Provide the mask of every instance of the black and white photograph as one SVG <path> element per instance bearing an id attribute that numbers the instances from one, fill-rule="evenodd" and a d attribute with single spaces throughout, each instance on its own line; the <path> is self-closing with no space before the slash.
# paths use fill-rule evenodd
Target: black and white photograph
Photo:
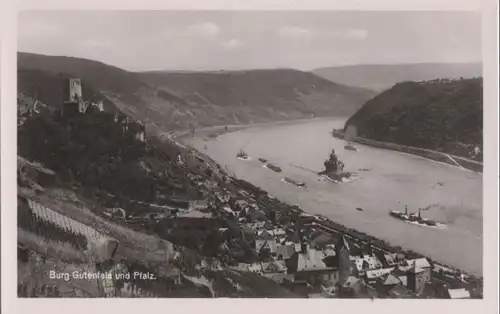
<path id="1" fill-rule="evenodd" d="M 483 51 L 481 11 L 389 11 L 183 10 L 19 11 L 17 17 L 17 298 L 190 298 L 385 299 L 483 299 L 483 149 L 483 107 L 499 105 L 483 102 Z"/>

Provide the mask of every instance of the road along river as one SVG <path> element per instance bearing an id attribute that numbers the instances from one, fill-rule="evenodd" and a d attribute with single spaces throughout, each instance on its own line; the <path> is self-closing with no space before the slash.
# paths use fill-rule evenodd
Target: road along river
<path id="1" fill-rule="evenodd" d="M 184 137 L 182 142 L 205 153 L 239 177 L 259 186 L 274 196 L 286 202 L 299 205 L 306 212 L 323 215 L 334 221 L 387 241 L 392 244 L 429 256 L 435 260 L 460 268 L 472 274 L 482 276 L 482 175 L 474 172 L 407 154 L 358 145 L 360 152 L 344 150 L 344 141 L 331 137 L 332 128 L 341 128 L 346 119 L 326 119 L 280 125 L 252 127 L 221 135 L 217 139 Z M 319 172 L 333 147 L 345 166 L 345 170 L 358 173 L 360 178 L 352 182 L 337 184 L 321 180 L 312 170 Z M 424 217 L 443 223 L 447 226 L 441 229 L 408 224 L 388 216 L 389 210 L 403 210 L 406 204 L 410 212 L 434 204 L 428 211 L 421 211 Z M 284 169 L 281 174 L 262 167 L 257 158 L 264 158 Z M 306 183 L 307 188 L 300 188 L 283 181 L 284 176 Z M 240 149 L 244 149 L 252 159 L 247 161 L 237 159 L 236 155 Z M 365 211 L 356 211 L 359 206 Z"/>

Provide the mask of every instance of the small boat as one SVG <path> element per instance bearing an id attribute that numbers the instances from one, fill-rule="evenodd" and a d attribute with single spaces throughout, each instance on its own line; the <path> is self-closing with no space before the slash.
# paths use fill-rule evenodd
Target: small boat
<path id="1" fill-rule="evenodd" d="M 359 207 L 357 207 L 356 210 L 359 211 L 364 211 L 364 209 Z"/>
<path id="2" fill-rule="evenodd" d="M 305 183 L 294 180 L 288 177 L 286 177 L 285 176 L 284 181 L 295 185 L 299 187 L 305 187 Z"/>
<path id="3" fill-rule="evenodd" d="M 344 149 L 354 151 L 359 151 L 358 149 L 350 144 L 348 144 L 344 146 Z"/>
<path id="4" fill-rule="evenodd" d="M 237 155 L 236 157 L 239 159 L 242 159 L 247 160 L 248 158 L 248 157 L 247 153 L 242 150 L 240 150 Z"/>
<path id="5" fill-rule="evenodd" d="M 282 169 L 279 167 L 270 163 L 268 165 L 267 163 L 267 168 L 268 168 L 276 172 L 282 172 Z"/>
<path id="6" fill-rule="evenodd" d="M 263 158 L 259 158 L 258 160 L 263 163 L 266 163 L 267 161 L 267 160 Z"/>

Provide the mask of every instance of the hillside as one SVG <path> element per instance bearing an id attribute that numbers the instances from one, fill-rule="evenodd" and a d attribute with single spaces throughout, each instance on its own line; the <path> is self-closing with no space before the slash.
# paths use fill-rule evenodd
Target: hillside
<path id="1" fill-rule="evenodd" d="M 28 117 L 18 128 L 18 206 L 18 239 L 25 254 L 19 254 L 19 295 L 44 295 L 45 285 L 62 289 L 69 285 L 71 289 L 84 290 L 87 296 L 98 297 L 109 296 L 128 297 L 132 295 L 142 297 L 295 297 L 293 293 L 264 276 L 231 269 L 239 262 L 260 259 L 240 232 L 240 227 L 229 221 L 221 208 L 206 207 L 206 216 L 213 210 L 213 218 L 201 222 L 202 228 L 196 228 L 201 221 L 195 218 L 188 221 L 195 227 L 177 226 L 177 213 L 190 211 L 189 203 L 203 199 L 211 203 L 219 178 L 174 145 L 157 140 L 143 142 L 136 139 L 132 123 L 125 130 L 120 123 L 114 123 L 114 116 L 106 112 L 95 112 L 67 117 L 48 112 Z M 113 294 L 90 287 L 95 281 L 86 281 L 84 286 L 75 279 L 66 284 L 63 280 L 53 281 L 42 275 L 53 269 L 72 272 L 76 269 L 98 269 L 112 272 L 124 267 L 129 271 L 152 272 L 156 280 L 133 279 L 126 282 L 141 290 L 123 291 L 124 282 L 112 283 Z M 68 227 L 84 223 L 90 235 L 97 231 L 119 241 L 110 258 L 109 252 L 102 253 L 107 261 L 94 263 L 99 252 L 93 249 L 85 251 L 89 238 Z M 218 224 L 234 232 L 235 236 L 228 239 L 220 236 Z M 179 163 L 173 160 L 178 153 L 185 162 Z M 39 292 L 27 287 L 41 287 Z M 218 223 L 207 227 L 207 222 Z M 124 215 L 115 215 L 117 209 Z M 37 258 L 45 262 L 41 264 L 36 262 Z M 36 210 L 42 208 L 43 216 Z"/>
<path id="2" fill-rule="evenodd" d="M 91 60 L 67 57 L 48 56 L 19 52 L 18 57 L 18 76 L 19 91 L 30 97 L 39 96 L 44 103 L 55 106 L 62 102 L 62 78 L 69 76 L 79 77 L 91 94 L 106 97 L 112 105 L 133 118 L 147 121 L 165 129 L 184 129 L 190 126 L 204 126 L 258 122 L 266 122 L 310 117 L 313 113 L 317 116 L 327 116 L 336 115 L 347 116 L 353 113 L 367 100 L 375 95 L 373 91 L 336 84 L 310 73 L 293 70 L 272 70 L 199 73 L 195 72 L 173 73 L 164 72 L 134 73 Z"/>
<path id="3" fill-rule="evenodd" d="M 346 128 L 351 125 L 356 127 L 358 136 L 374 140 L 436 150 L 470 158 L 475 145 L 482 150 L 483 122 L 482 77 L 473 79 L 453 80 L 437 80 L 421 82 L 403 82 L 384 92 L 369 101 L 345 123 Z M 481 160 L 483 154 L 479 154 L 476 159 Z"/>
<path id="4" fill-rule="evenodd" d="M 63 92 L 62 84 L 63 80 L 68 79 L 71 75 L 63 73 L 53 73 L 40 70 L 26 69 L 18 69 L 18 97 L 23 96 L 27 96 L 31 98 L 35 98 L 47 105 L 52 109 L 58 109 L 60 105 L 67 97 Z M 103 94 L 95 90 L 86 83 L 88 82 L 82 82 L 82 92 L 87 99 L 96 101 L 103 100 L 105 104 L 105 109 L 108 111 L 118 110 L 113 102 L 109 101 Z"/>
<path id="5" fill-rule="evenodd" d="M 470 78 L 482 76 L 482 63 L 422 63 L 420 64 L 403 64 L 381 65 L 360 65 L 318 68 L 312 72 L 317 75 L 335 82 L 352 86 L 357 86 L 367 88 L 372 90 L 381 91 L 390 88 L 396 83 L 406 81 L 413 81 L 430 80 L 442 78 L 454 79 L 465 78 Z"/>
<path id="6" fill-rule="evenodd" d="M 364 89 L 345 86 L 327 81 L 311 73 L 288 69 L 278 69 L 274 70 L 263 70 L 186 73 L 156 72 L 140 73 L 143 80 L 163 90 L 176 93 L 194 107 L 195 115 L 206 115 L 223 123 L 231 122 L 246 123 L 288 119 L 310 117 L 312 113 L 318 116 L 341 115 L 348 115 L 355 111 L 365 101 L 371 98 L 375 93 Z"/>
<path id="7" fill-rule="evenodd" d="M 33 98 L 37 94 L 41 101 L 50 106 L 59 106 L 64 99 L 63 90 L 63 79 L 70 76 L 81 78 L 84 98 L 90 98 L 94 93 L 109 100 L 105 104 L 114 106 L 124 113 L 136 119 L 146 120 L 148 116 L 158 117 L 148 111 L 149 105 L 154 103 L 157 90 L 138 79 L 135 74 L 100 62 L 85 59 L 69 57 L 50 56 L 18 52 L 18 91 Z M 163 107 L 169 108 L 175 104 L 163 101 Z M 153 95 L 153 99 L 147 97 L 144 95 Z M 90 96 L 86 91 L 91 91 Z"/>

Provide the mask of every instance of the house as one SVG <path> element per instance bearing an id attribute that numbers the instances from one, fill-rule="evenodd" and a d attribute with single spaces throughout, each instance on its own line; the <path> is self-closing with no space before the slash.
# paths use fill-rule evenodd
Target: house
<path id="1" fill-rule="evenodd" d="M 383 263 L 388 267 L 392 267 L 398 265 L 399 265 L 405 262 L 405 257 L 403 254 L 397 253 L 389 253 L 382 256 L 384 256 Z"/>
<path id="2" fill-rule="evenodd" d="M 249 272 L 256 273 L 261 273 L 263 272 L 262 268 L 262 264 L 260 263 L 255 263 L 248 265 L 247 271 Z"/>
<path id="3" fill-rule="evenodd" d="M 262 228 L 267 220 L 266 214 L 262 211 L 249 208 L 245 209 L 248 220 L 257 222 L 258 223 L 262 223 Z"/>
<path id="4" fill-rule="evenodd" d="M 233 209 L 233 210 L 238 211 L 244 211 L 245 209 L 249 209 L 251 208 L 248 203 L 244 200 L 243 200 L 239 199 L 241 200 L 236 200 L 230 201 L 230 204 Z"/>
<path id="5" fill-rule="evenodd" d="M 276 254 L 277 252 L 277 244 L 275 238 L 268 231 L 264 230 L 259 232 L 258 233 L 255 242 L 255 249 L 257 252 L 261 252 L 264 248 L 265 249 L 269 250 L 270 254 Z"/>
<path id="6" fill-rule="evenodd" d="M 406 287 L 408 286 L 408 271 L 400 266 L 399 266 L 395 268 L 394 269 L 391 273 L 395 276 L 400 280 L 402 285 Z"/>
<path id="7" fill-rule="evenodd" d="M 286 236 L 286 231 L 281 228 L 276 228 L 272 230 L 272 232 L 275 237 Z"/>
<path id="8" fill-rule="evenodd" d="M 189 209 L 194 210 L 203 211 L 209 208 L 209 205 L 207 201 L 205 200 L 197 200 L 193 201 L 190 201 L 189 204 Z"/>
<path id="9" fill-rule="evenodd" d="M 471 297 L 470 292 L 465 289 L 466 288 L 462 288 L 460 289 L 448 289 L 448 297 L 451 299 L 470 299 Z"/>
<path id="10" fill-rule="evenodd" d="M 118 218 L 125 219 L 127 215 L 126 214 L 125 210 L 124 210 L 121 208 L 106 208 L 106 213 L 109 213 L 111 216 L 112 217 Z"/>
<path id="11" fill-rule="evenodd" d="M 278 244 L 277 247 L 277 253 L 276 253 L 278 261 L 279 260 L 286 260 L 290 259 L 295 252 L 296 252 L 296 248 L 294 243 L 289 243 L 287 244 Z"/>
<path id="12" fill-rule="evenodd" d="M 257 221 L 250 224 L 248 224 L 248 227 L 255 231 L 254 232 L 256 235 L 260 229 L 261 231 L 264 227 L 266 223 L 265 221 Z"/>
<path id="13" fill-rule="evenodd" d="M 365 280 L 369 283 L 373 283 L 374 282 L 379 278 L 391 273 L 394 269 L 394 267 L 390 268 L 385 268 L 370 270 L 366 271 L 364 275 Z"/>
<path id="14" fill-rule="evenodd" d="M 189 230 L 208 231 L 212 230 L 215 231 L 221 228 L 226 227 L 224 221 L 215 217 L 210 213 L 206 213 L 195 210 L 191 210 L 186 212 L 180 213 L 175 218 L 161 221 L 168 226 L 172 227 L 174 226 L 182 229 Z"/>
<path id="15" fill-rule="evenodd" d="M 354 261 L 357 271 L 360 276 L 363 276 L 365 272 L 369 270 L 380 269 L 384 266 L 382 264 L 375 255 L 366 255 L 365 256 L 355 259 Z"/>
<path id="16" fill-rule="evenodd" d="M 287 270 L 286 265 L 284 261 L 275 261 L 271 262 L 264 262 L 261 264 L 263 273 L 286 273 Z"/>
<path id="17" fill-rule="evenodd" d="M 391 274 L 387 274 L 380 278 L 380 284 L 389 291 L 396 286 L 402 284 L 401 280 L 395 276 Z"/>
<path id="18" fill-rule="evenodd" d="M 325 263 L 325 256 L 323 252 L 313 249 L 309 249 L 307 245 L 303 243 L 302 251 L 294 253 L 290 259 L 286 261 L 287 268 L 289 273 L 294 274 L 294 283 L 306 283 L 313 286 L 322 285 L 327 287 L 335 285 L 339 279 L 338 268 L 330 266 Z"/>
<path id="19" fill-rule="evenodd" d="M 419 268 L 428 269 L 430 270 L 431 266 L 429 262 L 426 258 L 419 258 L 415 259 L 407 260 L 406 263 L 402 263 L 405 265 L 410 266 L 415 266 Z"/>

